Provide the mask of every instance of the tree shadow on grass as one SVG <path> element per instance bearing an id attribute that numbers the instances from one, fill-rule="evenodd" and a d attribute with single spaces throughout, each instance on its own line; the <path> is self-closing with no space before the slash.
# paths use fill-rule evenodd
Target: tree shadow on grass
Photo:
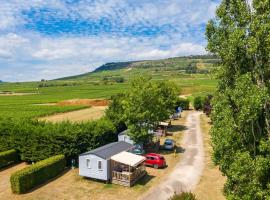
<path id="1" fill-rule="evenodd" d="M 139 180 L 137 182 L 135 185 L 136 186 L 144 186 L 154 178 L 156 177 L 148 174 L 147 174 L 144 176 Z"/>
<path id="2" fill-rule="evenodd" d="M 185 149 L 184 148 L 179 146 L 175 146 L 175 148 L 176 152 L 173 151 L 175 150 L 169 150 L 161 149 L 160 148 L 159 153 L 164 155 L 168 155 L 176 153 L 177 154 L 184 153 L 185 151 Z"/>
<path id="3" fill-rule="evenodd" d="M 18 163 L 14 163 L 4 166 L 0 168 L 0 172 L 7 170 L 16 166 L 16 165 L 20 165 L 21 164 L 19 161 Z"/>
<path id="4" fill-rule="evenodd" d="M 169 129 L 168 127 L 168 132 L 172 132 L 173 133 L 183 131 L 188 129 L 188 127 L 183 125 L 172 125 Z"/>
<path id="5" fill-rule="evenodd" d="M 35 191 L 36 190 L 37 190 L 42 187 L 50 183 L 59 178 L 63 176 L 71 170 L 72 169 L 68 168 L 66 169 L 61 173 L 57 176 L 47 181 L 46 182 L 39 185 L 24 193 L 22 194 L 27 194 Z"/>

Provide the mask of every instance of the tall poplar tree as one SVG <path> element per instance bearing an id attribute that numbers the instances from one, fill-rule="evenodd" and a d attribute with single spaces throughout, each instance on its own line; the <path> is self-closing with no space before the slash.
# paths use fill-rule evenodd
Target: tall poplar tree
<path id="1" fill-rule="evenodd" d="M 269 107 L 270 83 L 270 0 L 255 0 L 251 1 L 239 0 L 223 0 L 217 11 L 215 19 L 210 21 L 207 27 L 206 36 L 208 40 L 208 51 L 219 57 L 220 61 L 218 66 L 217 75 L 219 79 L 218 89 L 213 100 L 213 114 L 212 112 L 213 127 L 211 131 L 214 152 L 213 157 L 215 163 L 220 165 L 220 169 L 227 177 L 227 181 L 225 187 L 225 193 L 228 199 L 255 200 L 270 199 L 270 122 Z"/>

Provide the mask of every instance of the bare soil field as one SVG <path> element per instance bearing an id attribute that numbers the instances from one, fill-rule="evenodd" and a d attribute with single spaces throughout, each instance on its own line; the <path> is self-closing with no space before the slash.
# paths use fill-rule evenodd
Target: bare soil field
<path id="1" fill-rule="evenodd" d="M 78 169 L 72 170 L 68 170 L 57 178 L 33 190 L 26 194 L 20 195 L 12 194 L 9 188 L 9 177 L 12 171 L 6 171 L 4 176 L 0 172 L 0 180 L 1 184 L 4 189 L 1 189 L 2 193 L 0 193 L 0 199 L 17 200 L 59 200 L 57 199 L 66 200 L 105 200 L 109 199 L 114 200 L 114 199 L 121 200 L 135 200 L 148 190 L 161 182 L 165 178 L 168 176 L 178 163 L 182 153 L 179 151 L 175 154 L 172 152 L 166 151 L 162 151 L 159 153 L 163 154 L 169 167 L 162 169 L 156 169 L 148 167 L 147 168 L 148 175 L 147 175 L 133 187 L 129 188 L 117 185 L 108 184 L 80 177 L 78 174 Z M 186 112 L 184 112 L 181 119 L 172 121 L 172 128 L 169 130 L 175 134 L 171 137 L 177 141 L 177 145 L 181 143 L 182 138 L 185 128 L 183 125 L 186 120 Z"/>
<path id="2" fill-rule="evenodd" d="M 76 122 L 80 122 L 94 120 L 100 119 L 104 114 L 107 107 L 108 106 L 94 106 L 89 108 L 75 111 L 63 113 L 61 113 L 45 117 L 39 118 L 39 120 L 43 120 L 56 123 L 57 122 L 67 121 Z"/>
<path id="3" fill-rule="evenodd" d="M 107 106 L 109 105 L 109 101 L 104 99 L 70 99 L 72 100 L 68 100 L 62 101 L 57 103 L 57 105 L 64 106 L 74 106 L 78 105 L 93 106 L 93 107 L 96 106 Z"/>
<path id="4" fill-rule="evenodd" d="M 211 137 L 209 133 L 210 127 L 210 122 L 209 118 L 206 117 L 206 115 L 202 115 L 201 118 L 201 125 L 204 139 L 205 157 L 205 166 L 201 179 L 194 192 L 198 200 L 225 200 L 225 198 L 223 194 L 223 187 L 225 183 L 226 179 L 226 177 L 222 176 L 222 175 L 217 166 L 214 165 L 211 159 L 212 150 L 211 143 Z"/>

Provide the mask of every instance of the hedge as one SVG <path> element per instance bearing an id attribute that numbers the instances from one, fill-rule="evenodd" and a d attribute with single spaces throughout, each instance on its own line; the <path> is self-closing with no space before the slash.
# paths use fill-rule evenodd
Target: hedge
<path id="1" fill-rule="evenodd" d="M 183 108 L 183 110 L 189 110 L 190 101 L 187 99 L 179 98 L 176 103 L 176 106 L 179 107 L 179 106 Z"/>
<path id="2" fill-rule="evenodd" d="M 66 165 L 66 160 L 64 155 L 57 155 L 36 163 L 31 166 L 27 167 L 12 174 L 10 178 L 11 188 L 13 192 L 14 193 L 21 194 L 26 192 L 35 187 L 40 185 L 53 178 L 60 174 L 64 169 Z"/>
<path id="3" fill-rule="evenodd" d="M 5 167 L 12 164 L 17 163 L 19 161 L 19 157 L 18 152 L 14 149 L 10 150 L 9 150 L 2 152 L 0 152 L 0 168 Z"/>
<path id="4" fill-rule="evenodd" d="M 0 118 L 0 151 L 4 151 L 10 149 L 16 149 L 19 151 L 21 160 L 29 163 L 36 162 L 49 158 L 49 157 L 62 154 L 65 155 L 68 162 L 72 159 L 77 159 L 78 155 L 85 152 L 115 141 L 117 141 L 117 135 L 114 124 L 110 120 L 102 119 L 85 123 L 78 124 L 67 122 L 59 123 L 55 124 L 35 121 L 27 119 L 23 120 L 3 119 Z"/>

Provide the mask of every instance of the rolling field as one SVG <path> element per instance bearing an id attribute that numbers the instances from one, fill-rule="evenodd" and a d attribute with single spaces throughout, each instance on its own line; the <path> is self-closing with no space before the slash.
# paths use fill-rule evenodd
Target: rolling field
<path id="1" fill-rule="evenodd" d="M 157 61 L 142 61 L 132 63 L 125 67 L 93 72 L 73 77 L 67 77 L 62 79 L 50 81 L 31 82 L 19 83 L 0 83 L 0 117 L 28 118 L 35 118 L 42 117 L 54 114 L 72 111 L 89 107 L 85 105 L 49 105 L 55 103 L 65 100 L 76 99 L 109 99 L 112 95 L 129 90 L 131 80 L 139 76 L 151 76 L 153 80 L 166 80 L 174 81 L 179 87 L 179 94 L 205 95 L 214 92 L 216 87 L 217 81 L 213 79 L 209 73 L 186 73 L 192 66 L 196 69 L 202 69 L 210 71 L 213 67 L 213 60 L 202 59 L 173 58 Z"/>

